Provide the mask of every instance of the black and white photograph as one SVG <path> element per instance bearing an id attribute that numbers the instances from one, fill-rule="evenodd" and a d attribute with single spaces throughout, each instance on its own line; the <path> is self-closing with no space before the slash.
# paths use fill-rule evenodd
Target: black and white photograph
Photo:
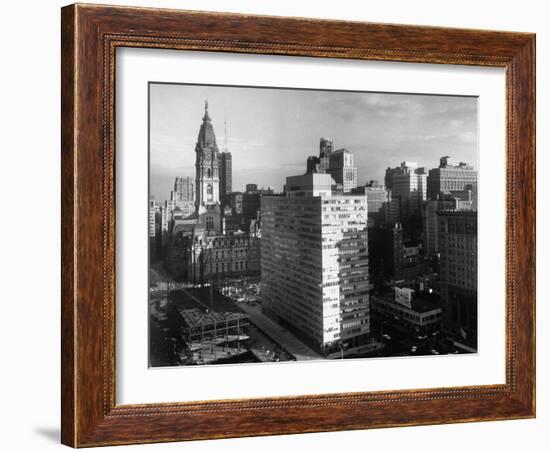
<path id="1" fill-rule="evenodd" d="M 149 279 L 149 367 L 181 366 L 429 356 L 478 353 L 477 255 L 478 189 L 478 97 L 468 96 L 185 84 L 149 82 L 149 203 L 148 207 Z"/>

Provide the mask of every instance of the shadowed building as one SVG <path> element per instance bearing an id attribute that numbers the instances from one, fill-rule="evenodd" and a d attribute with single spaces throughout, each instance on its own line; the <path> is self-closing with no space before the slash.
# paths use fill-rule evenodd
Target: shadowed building
<path id="1" fill-rule="evenodd" d="M 273 188 L 264 188 L 258 189 L 257 184 L 246 184 L 246 192 L 242 194 L 242 213 L 245 227 L 248 231 L 251 222 L 257 220 L 259 217 L 262 197 L 264 196 L 273 194 Z"/>
<path id="2" fill-rule="evenodd" d="M 323 137 L 320 139 L 319 162 L 319 172 L 325 172 L 329 167 L 329 160 L 332 153 L 333 153 L 334 147 L 333 138 Z"/>
<path id="3" fill-rule="evenodd" d="M 477 212 L 473 211 L 438 211 L 439 246 L 441 254 L 440 263 L 440 278 L 442 305 L 442 333 L 458 346 L 470 351 L 477 351 Z"/>
<path id="4" fill-rule="evenodd" d="M 437 216 L 439 211 L 452 211 L 475 210 L 477 207 L 473 198 L 472 191 L 468 189 L 460 191 L 455 191 L 445 194 L 441 194 L 438 200 L 427 200 L 424 210 L 424 239 L 427 255 L 437 255 L 439 251 Z"/>
<path id="5" fill-rule="evenodd" d="M 228 203 L 228 204 L 231 208 L 234 214 L 238 215 L 242 215 L 243 211 L 243 193 L 239 192 L 232 192 L 227 195 Z"/>
<path id="6" fill-rule="evenodd" d="M 423 228 L 421 215 L 423 203 L 427 198 L 427 178 L 428 172 L 426 168 L 418 167 L 417 163 L 404 161 L 399 167 L 386 169 L 385 185 L 391 189 L 391 196 L 392 200 L 397 200 L 399 204 L 399 209 L 400 221 L 407 237 L 417 238 L 420 234 Z"/>
<path id="7" fill-rule="evenodd" d="M 232 191 L 232 156 L 230 152 L 226 151 L 219 154 L 220 185 L 220 199 L 223 206 L 227 205 L 229 203 L 228 196 Z"/>
<path id="8" fill-rule="evenodd" d="M 371 270 L 371 274 L 376 275 L 380 274 L 397 279 L 401 278 L 405 263 L 403 235 L 403 230 L 400 223 L 388 224 L 378 227 L 369 229 L 369 265 Z"/>
<path id="9" fill-rule="evenodd" d="M 352 194 L 367 196 L 368 204 L 369 226 L 381 226 L 386 220 L 386 211 L 391 197 L 390 194 L 386 188 L 378 183 L 378 181 L 371 180 L 366 185 L 354 188 L 351 191 Z M 398 217 L 395 221 L 398 221 Z"/>

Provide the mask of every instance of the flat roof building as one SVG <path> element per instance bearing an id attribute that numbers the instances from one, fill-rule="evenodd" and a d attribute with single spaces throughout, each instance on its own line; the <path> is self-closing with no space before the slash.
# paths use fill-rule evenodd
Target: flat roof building
<path id="1" fill-rule="evenodd" d="M 370 326 L 369 319 L 369 283 L 368 272 L 367 199 L 363 196 L 333 195 L 334 182 L 330 174 L 312 173 L 301 176 L 287 177 L 285 196 L 263 196 L 261 208 L 262 224 L 261 261 L 263 309 L 270 315 L 293 330 L 297 335 L 323 352 L 328 354 L 340 348 L 348 353 L 358 352 L 368 346 Z"/>
<path id="2" fill-rule="evenodd" d="M 441 304 L 440 297 L 432 293 L 418 292 L 408 288 L 399 288 L 395 287 L 393 293 L 389 293 L 378 295 L 373 295 L 371 298 L 372 311 L 397 317 L 415 327 L 426 327 L 438 324 L 441 320 Z"/>
<path id="3" fill-rule="evenodd" d="M 440 164 L 438 168 L 429 169 L 428 180 L 428 199 L 435 200 L 442 198 L 443 195 L 455 191 L 461 191 L 469 187 L 472 191 L 475 199 L 477 196 L 477 186 L 478 174 L 471 165 L 463 162 L 456 164 L 449 157 L 445 156 L 440 159 Z"/>

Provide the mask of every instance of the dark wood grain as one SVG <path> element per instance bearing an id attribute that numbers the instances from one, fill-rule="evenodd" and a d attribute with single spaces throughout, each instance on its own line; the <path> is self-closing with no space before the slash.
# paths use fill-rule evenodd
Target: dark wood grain
<path id="1" fill-rule="evenodd" d="M 62 443 L 75 447 L 338 430 L 522 418 L 535 416 L 535 39 L 532 34 L 288 18 L 87 5 L 72 5 L 62 9 L 62 412 Z M 506 67 L 507 136 L 506 291 L 506 383 L 502 385 L 202 402 L 119 406 L 115 402 L 115 207 L 114 74 L 116 48 L 124 46 L 288 55 Z"/>
<path id="2" fill-rule="evenodd" d="M 62 219 L 61 223 L 62 231 L 61 249 L 62 259 L 61 284 L 62 317 L 61 322 L 61 388 L 62 392 L 61 409 L 63 420 L 61 439 L 64 444 L 76 444 L 74 424 L 75 420 L 75 406 L 76 388 L 74 384 L 75 368 L 74 353 L 75 333 L 74 322 L 76 298 L 74 294 L 74 252 L 75 248 L 74 231 L 75 222 L 74 211 L 74 182 L 75 173 L 73 165 L 76 147 L 74 143 L 75 133 L 75 108 L 74 104 L 75 96 L 74 84 L 75 80 L 75 64 L 74 53 L 75 47 L 74 8 L 63 8 L 62 13 L 61 43 L 62 41 L 61 58 L 62 81 L 61 86 L 62 97 L 61 102 L 62 120 L 61 141 L 61 211 Z"/>

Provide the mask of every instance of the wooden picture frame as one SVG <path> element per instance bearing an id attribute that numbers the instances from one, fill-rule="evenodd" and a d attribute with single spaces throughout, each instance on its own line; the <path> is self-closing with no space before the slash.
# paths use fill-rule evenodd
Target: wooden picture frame
<path id="1" fill-rule="evenodd" d="M 189 440 L 494 420 L 535 417 L 535 38 L 534 34 L 288 18 L 75 4 L 62 8 L 62 351 L 62 443 L 76 447 Z M 119 47 L 135 47 L 321 57 L 502 67 L 506 70 L 506 384 L 499 385 L 335 394 L 201 402 L 180 402 L 123 406 L 115 404 L 115 104 L 115 50 Z"/>

